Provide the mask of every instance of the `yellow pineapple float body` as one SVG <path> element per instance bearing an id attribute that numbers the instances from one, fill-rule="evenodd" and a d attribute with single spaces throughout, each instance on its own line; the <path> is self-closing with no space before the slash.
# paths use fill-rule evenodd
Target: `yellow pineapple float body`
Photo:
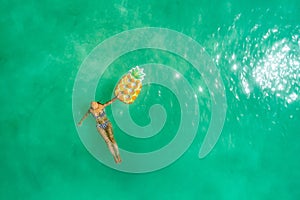
<path id="1" fill-rule="evenodd" d="M 136 99 L 139 94 L 142 87 L 142 81 L 144 78 L 145 74 L 143 71 L 143 69 L 136 66 L 137 67 L 131 69 L 127 74 L 122 77 L 115 89 L 115 94 L 118 98 L 121 101 L 127 104 L 132 104 Z"/>

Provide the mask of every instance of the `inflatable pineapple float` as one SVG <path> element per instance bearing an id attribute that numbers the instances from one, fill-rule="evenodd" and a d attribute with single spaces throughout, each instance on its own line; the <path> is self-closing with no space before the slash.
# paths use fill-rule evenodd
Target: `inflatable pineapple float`
<path id="1" fill-rule="evenodd" d="M 137 67 L 131 69 L 128 73 L 123 76 L 117 85 L 115 89 L 115 94 L 119 100 L 127 104 L 129 104 L 133 103 L 139 94 L 142 87 L 142 82 L 144 78 L 145 74 L 143 71 L 143 69 L 136 66 Z"/>

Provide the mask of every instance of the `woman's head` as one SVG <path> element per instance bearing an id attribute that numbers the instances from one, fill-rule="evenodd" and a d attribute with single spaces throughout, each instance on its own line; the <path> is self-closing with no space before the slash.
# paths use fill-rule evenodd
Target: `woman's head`
<path id="1" fill-rule="evenodd" d="M 93 101 L 92 103 L 91 101 L 91 108 L 93 109 L 97 109 L 99 106 L 97 102 Z"/>
<path id="2" fill-rule="evenodd" d="M 102 106 L 104 105 L 99 102 L 97 102 L 93 101 L 92 103 L 91 101 L 91 107 L 92 109 L 96 109 L 100 107 L 98 106 Z"/>

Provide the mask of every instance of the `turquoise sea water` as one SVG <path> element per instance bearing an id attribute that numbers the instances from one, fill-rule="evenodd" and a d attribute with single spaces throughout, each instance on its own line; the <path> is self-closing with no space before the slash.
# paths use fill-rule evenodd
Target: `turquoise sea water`
<path id="1" fill-rule="evenodd" d="M 1 109 L 0 122 L 1 146 L 0 199 L 300 199 L 300 160 L 297 154 L 300 150 L 299 122 L 300 42 L 300 2 L 296 0 L 280 1 L 163 1 L 64 1 L 1 1 L 0 12 L 0 75 Z M 177 31 L 191 37 L 203 47 L 220 72 L 224 84 L 227 101 L 227 110 L 224 127 L 216 146 L 204 159 L 199 159 L 198 154 L 211 119 L 211 96 L 202 78 L 185 59 L 171 53 L 155 49 L 144 49 L 131 52 L 116 59 L 107 69 L 99 81 L 95 96 L 98 100 L 105 101 L 109 100 L 116 82 L 131 66 L 148 63 L 160 63 L 176 69 L 188 80 L 198 97 L 199 113 L 199 126 L 196 138 L 186 152 L 175 162 L 165 168 L 153 172 L 141 174 L 125 173 L 110 168 L 100 162 L 89 153 L 81 141 L 73 119 L 73 112 L 85 112 L 85 108 L 80 111 L 72 111 L 72 98 L 75 79 L 78 71 L 83 62 L 97 45 L 116 34 L 136 28 L 159 27 Z M 160 133 L 151 138 L 141 139 L 131 137 L 122 131 L 112 116 L 112 109 L 108 107 L 107 112 L 114 126 L 115 136 L 121 149 L 136 152 L 150 152 L 161 148 L 174 138 L 180 122 L 180 112 L 179 103 L 173 92 L 157 84 L 146 84 L 136 102 L 130 106 L 130 113 L 134 121 L 142 127 L 150 123 L 149 110 L 153 104 L 163 104 L 167 114 L 166 123 Z M 84 125 L 93 124 L 91 116 Z M 110 156 L 106 151 L 102 153 Z"/>

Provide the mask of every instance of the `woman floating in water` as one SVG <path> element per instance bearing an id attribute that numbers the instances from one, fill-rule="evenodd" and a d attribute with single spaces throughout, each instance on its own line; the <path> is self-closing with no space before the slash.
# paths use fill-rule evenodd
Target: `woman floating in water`
<path id="1" fill-rule="evenodd" d="M 131 104 L 135 101 L 141 90 L 142 86 L 142 82 L 145 76 L 143 69 L 137 66 L 131 69 L 128 73 L 123 76 L 117 85 L 115 89 L 115 93 L 116 97 L 104 104 L 97 102 L 91 102 L 91 106 L 90 108 L 78 124 L 80 126 L 85 119 L 86 119 L 89 114 L 91 114 L 95 117 L 96 121 L 96 126 L 98 131 L 105 141 L 110 151 L 113 156 L 116 163 L 120 163 L 121 159 L 119 153 L 118 147 L 113 135 L 112 124 L 108 119 L 105 113 L 104 108 L 109 105 L 113 103 L 114 101 L 118 99 L 122 102 L 127 104 Z"/>
<path id="2" fill-rule="evenodd" d="M 106 143 L 110 151 L 113 156 L 116 163 L 120 163 L 121 162 L 121 158 L 119 154 L 118 146 L 114 138 L 112 126 L 111 122 L 108 119 L 105 112 L 105 107 L 113 103 L 118 97 L 116 97 L 104 104 L 102 104 L 98 102 L 91 102 L 91 106 L 90 108 L 78 124 L 80 126 L 84 120 L 88 117 L 89 113 L 93 115 L 96 121 L 96 126 L 99 133 L 102 136 Z"/>

